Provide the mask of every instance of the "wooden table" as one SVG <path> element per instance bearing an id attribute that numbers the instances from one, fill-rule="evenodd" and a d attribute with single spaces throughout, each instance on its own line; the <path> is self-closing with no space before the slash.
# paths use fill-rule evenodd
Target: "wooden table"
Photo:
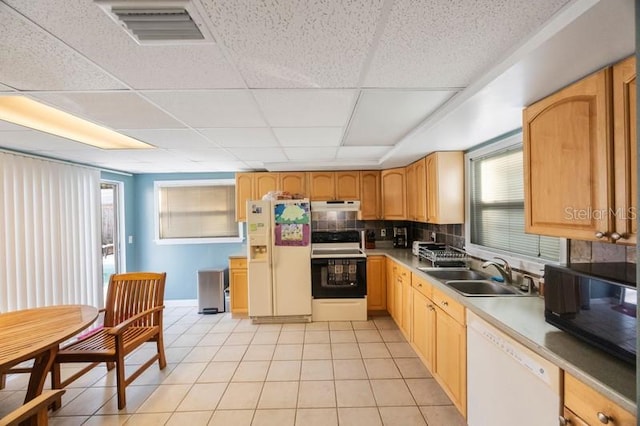
<path id="1" fill-rule="evenodd" d="M 26 360 L 35 359 L 29 382 L 25 403 L 29 401 L 42 393 L 46 376 L 50 370 L 60 343 L 70 338 L 93 323 L 98 315 L 98 310 L 94 307 L 83 305 L 60 305 L 9 312 L 0 314 L 0 373 L 6 372 L 12 367 Z"/>

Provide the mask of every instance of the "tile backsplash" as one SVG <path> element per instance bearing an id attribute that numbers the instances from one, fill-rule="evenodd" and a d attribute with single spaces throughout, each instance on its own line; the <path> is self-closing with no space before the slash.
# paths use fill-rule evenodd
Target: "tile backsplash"
<path id="1" fill-rule="evenodd" d="M 636 263 L 636 247 L 600 242 L 595 242 L 576 240 L 569 240 L 569 257 L 571 263 L 604 262 L 623 262 Z"/>

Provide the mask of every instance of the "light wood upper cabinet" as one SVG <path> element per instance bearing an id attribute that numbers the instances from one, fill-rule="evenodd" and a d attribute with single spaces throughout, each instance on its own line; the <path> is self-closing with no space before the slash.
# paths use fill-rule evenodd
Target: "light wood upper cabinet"
<path id="1" fill-rule="evenodd" d="M 402 220 L 406 219 L 406 198 L 405 175 L 405 168 L 395 168 L 381 171 L 382 200 L 383 218 L 390 220 Z"/>
<path id="2" fill-rule="evenodd" d="M 293 194 L 301 194 L 307 197 L 307 174 L 304 172 L 280 172 L 278 175 L 278 189 Z"/>
<path id="3" fill-rule="evenodd" d="M 610 115 L 608 89 L 610 82 L 610 70 L 606 69 L 590 76 L 526 108 L 523 116 L 524 132 L 525 209 L 525 232 L 594 241 L 597 233 L 606 234 L 611 227 L 610 219 L 606 213 L 609 203 L 611 181 L 608 162 L 611 154 Z"/>
<path id="4" fill-rule="evenodd" d="M 380 171 L 362 171 L 360 174 L 360 182 L 361 220 L 374 220 L 381 219 L 380 192 Z"/>
<path id="5" fill-rule="evenodd" d="M 278 173 L 260 172 L 253 174 L 254 182 L 254 199 L 260 199 L 270 191 L 278 190 Z"/>
<path id="6" fill-rule="evenodd" d="M 636 156 L 636 97 L 635 60 L 631 58 L 591 75 L 532 105 L 524 110 L 525 219 L 526 232 L 583 240 L 598 240 L 635 244 L 637 231 L 635 218 L 637 161 Z"/>
<path id="7" fill-rule="evenodd" d="M 426 222 L 437 224 L 455 224 L 464 222 L 464 157 L 461 151 L 434 152 L 425 158 L 426 194 Z"/>
<path id="8" fill-rule="evenodd" d="M 308 172 L 308 181 L 310 192 L 310 199 L 314 201 L 320 201 L 335 200 L 335 176 L 334 172 Z"/>
<path id="9" fill-rule="evenodd" d="M 349 171 L 347 172 L 335 172 L 335 196 L 337 200 L 360 200 L 360 176 L 358 171 Z"/>
<path id="10" fill-rule="evenodd" d="M 636 214 L 637 202 L 637 166 L 636 99 L 636 62 L 635 57 L 631 57 L 613 66 L 613 72 L 614 150 L 615 208 L 615 231 L 620 237 L 619 242 L 627 244 L 636 244 L 637 226 Z"/>
<path id="11" fill-rule="evenodd" d="M 253 198 L 253 173 L 236 173 L 235 178 L 236 185 L 235 189 L 236 193 L 236 222 L 246 221 L 246 201 Z"/>
<path id="12" fill-rule="evenodd" d="M 414 209 L 415 215 L 415 221 L 422 222 L 427 222 L 427 185 L 426 162 L 426 158 L 424 158 L 414 163 L 415 175 L 415 193 L 409 192 L 409 199 L 415 198 L 415 205 Z M 462 191 L 459 196 L 462 198 L 464 194 Z"/>
<path id="13" fill-rule="evenodd" d="M 387 305 L 386 301 L 387 297 L 386 286 L 386 256 L 367 256 L 367 309 L 370 311 L 387 310 Z"/>
<path id="14" fill-rule="evenodd" d="M 416 192 L 416 174 L 415 163 L 413 163 L 405 167 L 405 178 L 406 192 L 408 196 L 406 200 L 406 219 L 414 221 L 416 220 L 417 212 L 417 207 L 416 202 L 418 197 L 415 196 Z"/>

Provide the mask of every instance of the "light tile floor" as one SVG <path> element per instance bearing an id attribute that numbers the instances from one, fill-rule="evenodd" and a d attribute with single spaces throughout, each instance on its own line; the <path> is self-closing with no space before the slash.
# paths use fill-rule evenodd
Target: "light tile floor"
<path id="1" fill-rule="evenodd" d="M 247 319 L 234 319 L 229 314 L 199 315 L 195 307 L 178 307 L 165 310 L 165 345 L 169 365 L 160 372 L 156 363 L 127 388 L 127 406 L 118 412 L 114 371 L 108 373 L 101 365 L 68 387 L 61 409 L 52 414 L 51 425 L 223 425 L 232 426 L 253 425 L 302 426 L 361 425 L 415 425 L 446 426 L 465 425 L 464 420 L 422 363 L 389 317 L 377 317 L 372 320 L 359 322 L 320 322 L 304 324 L 253 324 Z M 7 387 L 0 392 L 0 417 L 21 404 L 27 384 L 27 375 L 8 376 Z M 142 347 L 127 359 L 127 365 L 140 364 L 154 348 Z M 63 365 L 63 376 L 76 367 Z"/>

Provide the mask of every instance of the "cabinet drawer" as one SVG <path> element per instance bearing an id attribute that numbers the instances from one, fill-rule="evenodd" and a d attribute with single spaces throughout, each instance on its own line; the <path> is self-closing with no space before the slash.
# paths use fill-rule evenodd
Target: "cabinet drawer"
<path id="1" fill-rule="evenodd" d="M 229 265 L 230 269 L 238 269 L 247 268 L 247 262 L 246 258 L 230 258 L 229 261 Z"/>
<path id="2" fill-rule="evenodd" d="M 609 417 L 609 424 L 617 426 L 627 426 L 636 425 L 636 418 L 631 414 L 599 393 L 569 374 L 565 372 L 564 377 L 564 388 L 565 406 L 587 423 L 596 425 L 602 423 L 599 419 L 599 414 Z"/>
<path id="3" fill-rule="evenodd" d="M 464 306 L 460 304 L 453 299 L 448 296 L 437 289 L 433 287 L 432 292 L 432 299 L 436 306 L 440 308 L 449 315 L 460 324 L 465 325 L 465 310 Z"/>
<path id="4" fill-rule="evenodd" d="M 412 275 L 410 270 L 396 263 L 397 267 L 397 275 L 401 278 L 403 282 L 410 283 L 411 281 L 411 277 Z"/>
<path id="5" fill-rule="evenodd" d="M 412 274 L 412 287 L 425 296 L 430 299 L 432 299 L 432 285 L 428 281 L 417 275 Z"/>

